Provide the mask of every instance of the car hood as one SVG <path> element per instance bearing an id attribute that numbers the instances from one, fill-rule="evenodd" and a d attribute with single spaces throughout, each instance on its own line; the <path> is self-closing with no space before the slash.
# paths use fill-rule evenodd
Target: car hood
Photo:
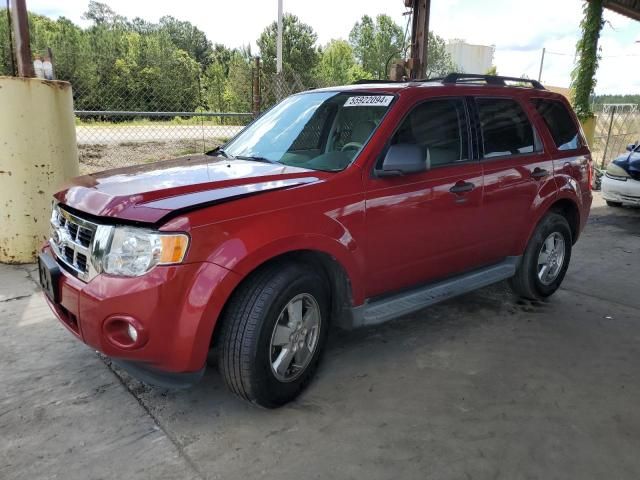
<path id="1" fill-rule="evenodd" d="M 118 169 L 77 177 L 63 190 L 55 195 L 56 200 L 71 208 L 94 216 L 109 217 L 115 220 L 156 224 L 173 213 L 201 207 L 274 190 L 289 188 L 318 181 L 327 173 L 296 167 L 202 155 Z"/>
<path id="2" fill-rule="evenodd" d="M 640 152 L 633 152 L 622 155 L 614 160 L 613 163 L 624 169 L 632 178 L 636 180 L 640 180 Z"/>

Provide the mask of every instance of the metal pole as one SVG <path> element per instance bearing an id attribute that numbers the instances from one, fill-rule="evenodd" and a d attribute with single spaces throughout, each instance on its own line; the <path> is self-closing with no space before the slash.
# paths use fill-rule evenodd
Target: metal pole
<path id="1" fill-rule="evenodd" d="M 47 52 L 52 68 L 51 75 L 52 73 L 52 79 L 54 79 L 56 78 L 55 73 L 55 66 L 53 53 L 51 48 L 49 47 L 47 47 Z"/>
<path id="2" fill-rule="evenodd" d="M 27 12 L 25 0 L 10 0 L 10 4 L 12 23 L 11 21 L 17 68 L 17 74 L 21 77 L 35 77 L 35 74 L 30 46 L 29 29 Z"/>
<path id="3" fill-rule="evenodd" d="M 539 82 L 541 82 L 541 76 L 542 74 L 544 61 L 545 57 L 546 47 L 544 47 L 542 51 L 542 54 L 540 64 L 538 79 Z"/>
<path id="4" fill-rule="evenodd" d="M 611 109 L 611 113 L 610 120 L 607 137 L 605 144 L 605 146 L 601 163 L 601 169 L 604 169 L 605 165 L 606 157 L 609 144 L 611 136 L 612 126 L 617 107 L 615 104 Z"/>
<path id="5" fill-rule="evenodd" d="M 426 78 L 426 74 L 428 62 L 428 41 L 429 23 L 431 0 L 413 0 L 412 44 L 411 45 L 411 79 Z"/>
<path id="6" fill-rule="evenodd" d="M 253 86 L 253 113 L 255 119 L 259 116 L 261 107 L 260 82 L 260 57 L 256 56 L 255 59 L 254 69 Z"/>
<path id="7" fill-rule="evenodd" d="M 283 62 L 283 5 L 283 0 L 278 0 L 278 9 L 277 32 L 277 64 L 276 73 L 280 74 L 282 72 Z"/>

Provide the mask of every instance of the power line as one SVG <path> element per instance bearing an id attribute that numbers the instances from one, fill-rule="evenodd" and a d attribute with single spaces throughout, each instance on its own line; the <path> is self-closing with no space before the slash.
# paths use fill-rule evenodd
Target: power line
<path id="1" fill-rule="evenodd" d="M 634 57 L 640 57 L 640 54 L 625 54 L 621 55 L 604 55 L 599 58 L 613 58 Z M 546 50 L 546 54 L 549 54 L 563 56 L 575 56 L 575 54 L 573 53 L 553 52 L 553 51 Z"/>

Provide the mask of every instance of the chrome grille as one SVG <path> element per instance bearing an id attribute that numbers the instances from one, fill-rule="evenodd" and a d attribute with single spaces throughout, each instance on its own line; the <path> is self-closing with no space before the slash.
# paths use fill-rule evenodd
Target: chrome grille
<path id="1" fill-rule="evenodd" d="M 99 225 L 72 214 L 57 205 L 53 209 L 51 220 L 51 233 L 50 244 L 53 251 L 60 262 L 67 266 L 70 271 L 84 281 L 88 281 L 92 276 L 90 259 L 92 244 Z"/>

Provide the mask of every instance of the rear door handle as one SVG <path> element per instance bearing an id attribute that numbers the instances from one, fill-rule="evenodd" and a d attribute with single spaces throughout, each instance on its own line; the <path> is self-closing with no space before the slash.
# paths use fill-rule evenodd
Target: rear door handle
<path id="1" fill-rule="evenodd" d="M 474 183 L 462 181 L 458 181 L 454 186 L 450 188 L 449 192 L 456 194 L 460 194 L 472 191 L 475 187 Z"/>
<path id="2" fill-rule="evenodd" d="M 531 177 L 535 179 L 540 179 L 549 176 L 549 172 L 548 170 L 537 167 L 531 172 Z"/>

